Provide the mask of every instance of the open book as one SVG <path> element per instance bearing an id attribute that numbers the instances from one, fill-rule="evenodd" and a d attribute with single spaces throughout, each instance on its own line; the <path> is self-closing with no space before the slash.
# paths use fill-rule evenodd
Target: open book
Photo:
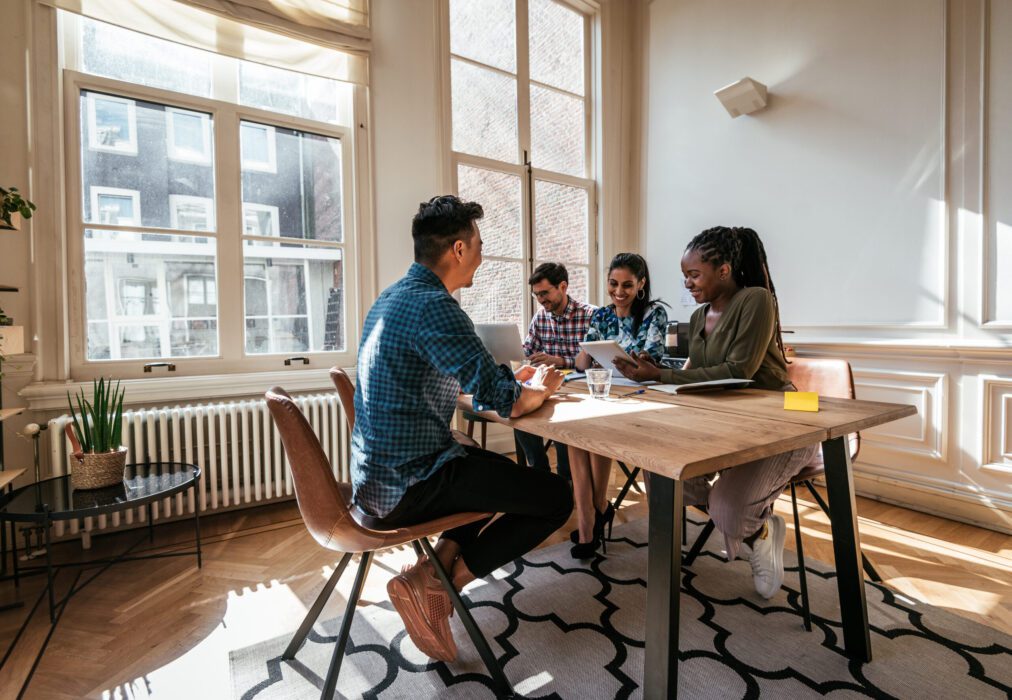
<path id="1" fill-rule="evenodd" d="M 661 384 L 648 387 L 652 390 L 673 394 L 713 391 L 728 389 L 744 388 L 754 383 L 754 380 L 729 378 L 677 385 L 671 384 Z"/>

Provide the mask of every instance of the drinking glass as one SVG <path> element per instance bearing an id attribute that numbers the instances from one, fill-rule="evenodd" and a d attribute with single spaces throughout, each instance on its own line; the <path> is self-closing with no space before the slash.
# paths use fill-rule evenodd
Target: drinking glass
<path id="1" fill-rule="evenodd" d="M 608 396 L 610 390 L 612 374 L 612 369 L 588 369 L 586 372 L 586 379 L 591 398 L 602 399 Z"/>

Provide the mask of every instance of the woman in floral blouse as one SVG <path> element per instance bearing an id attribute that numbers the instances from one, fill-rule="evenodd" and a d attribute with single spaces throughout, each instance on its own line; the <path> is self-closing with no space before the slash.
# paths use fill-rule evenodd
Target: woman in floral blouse
<path id="1" fill-rule="evenodd" d="M 668 316 L 662 302 L 651 298 L 648 266 L 643 257 L 633 253 L 620 253 L 611 260 L 608 275 L 608 293 L 613 303 L 597 309 L 592 315 L 585 341 L 614 340 L 630 355 L 646 352 L 658 361 L 664 353 L 664 334 Z M 611 470 L 611 459 L 570 446 L 569 455 L 579 529 L 570 534 L 575 546 L 570 549 L 573 558 L 590 558 L 602 542 L 604 529 L 614 519 L 614 510 L 607 498 L 607 491 Z M 578 370 L 590 368 L 592 360 L 586 352 L 581 351 L 574 361 Z"/>

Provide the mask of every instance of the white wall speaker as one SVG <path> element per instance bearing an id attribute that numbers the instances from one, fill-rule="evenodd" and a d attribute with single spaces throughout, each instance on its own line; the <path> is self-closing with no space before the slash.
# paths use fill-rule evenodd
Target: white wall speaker
<path id="1" fill-rule="evenodd" d="M 767 86 L 748 77 L 747 77 L 719 89 L 713 93 L 720 101 L 732 118 L 736 118 L 744 114 L 748 114 L 764 108 L 767 104 Z"/>

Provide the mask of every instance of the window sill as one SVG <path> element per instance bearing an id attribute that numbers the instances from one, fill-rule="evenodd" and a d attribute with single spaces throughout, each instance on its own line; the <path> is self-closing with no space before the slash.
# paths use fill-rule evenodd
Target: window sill
<path id="1" fill-rule="evenodd" d="M 240 397 L 260 396 L 275 384 L 290 392 L 305 392 L 331 390 L 333 386 L 329 377 L 329 369 L 292 370 L 197 376 L 175 376 L 121 380 L 125 392 L 125 405 L 178 404 L 193 404 Z M 90 391 L 91 381 L 70 381 L 63 382 L 34 382 L 18 393 L 28 404 L 29 409 L 47 411 L 67 409 L 67 392 L 72 394 L 84 387 L 86 394 Z M 347 372 L 354 378 L 354 367 Z"/>

